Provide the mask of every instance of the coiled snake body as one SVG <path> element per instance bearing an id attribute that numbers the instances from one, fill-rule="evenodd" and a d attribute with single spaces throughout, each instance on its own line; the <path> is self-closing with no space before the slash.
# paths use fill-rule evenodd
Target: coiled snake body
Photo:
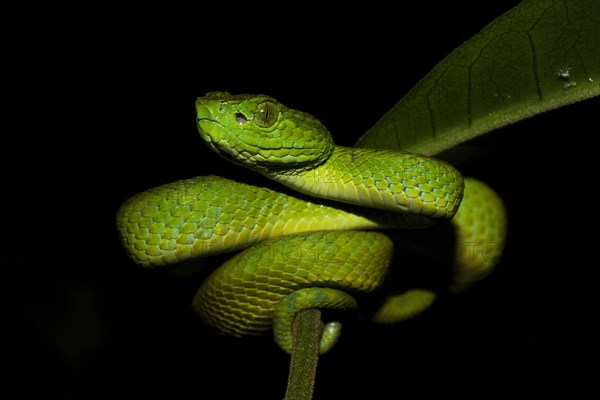
<path id="1" fill-rule="evenodd" d="M 117 212 L 117 225 L 123 243 L 133 261 L 147 267 L 168 266 L 189 259 L 245 249 L 226 262 L 211 275 L 197 292 L 192 305 L 205 321 L 223 332 L 237 336 L 259 333 L 273 327 L 276 342 L 288 353 L 291 349 L 291 322 L 298 311 L 310 308 L 348 309 L 358 307 L 351 292 L 371 292 L 381 287 L 392 259 L 393 243 L 375 228 L 425 228 L 447 220 L 454 226 L 456 246 L 467 243 L 492 244 L 496 251 L 493 258 L 483 252 L 456 251 L 450 263 L 454 266 L 454 289 L 458 290 L 487 275 L 496 264 L 506 236 L 506 216 L 502 200 L 482 182 L 463 177 L 454 167 L 441 161 L 415 154 L 384 150 L 336 147 L 326 128 L 313 116 L 286 107 L 270 97 L 212 92 L 196 101 L 199 134 L 213 150 L 225 158 L 262 174 L 294 190 L 277 190 L 245 184 L 217 176 L 204 176 L 168 184 L 139 194 L 127 200 Z M 402 321 L 426 309 L 435 299 L 434 292 L 417 288 L 387 298 L 372 318 L 378 322 Z M 334 345 L 340 332 L 339 322 L 326 324 L 321 345 L 322 354 Z"/>

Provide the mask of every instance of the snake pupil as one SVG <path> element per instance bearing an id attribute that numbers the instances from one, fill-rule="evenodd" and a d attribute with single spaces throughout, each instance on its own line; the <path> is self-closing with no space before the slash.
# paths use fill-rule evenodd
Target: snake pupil
<path id="1" fill-rule="evenodd" d="M 270 101 L 266 101 L 258 105 L 256 111 L 254 120 L 258 126 L 265 128 L 271 127 L 277 120 L 278 116 L 278 109 L 277 105 Z"/>

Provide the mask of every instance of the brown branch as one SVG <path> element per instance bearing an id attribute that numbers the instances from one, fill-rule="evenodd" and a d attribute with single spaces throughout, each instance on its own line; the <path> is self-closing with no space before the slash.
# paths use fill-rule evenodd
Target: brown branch
<path id="1" fill-rule="evenodd" d="M 295 318 L 292 326 L 293 338 L 293 343 L 290 364 L 290 368 L 286 393 L 285 400 L 311 400 L 313 395 L 319 352 L 320 341 L 323 328 L 321 320 L 321 312 L 317 309 L 310 309 L 299 312 Z"/>

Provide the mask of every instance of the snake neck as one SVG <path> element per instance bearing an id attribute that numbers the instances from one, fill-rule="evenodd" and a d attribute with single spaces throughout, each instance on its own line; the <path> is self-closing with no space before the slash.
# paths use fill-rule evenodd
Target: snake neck
<path id="1" fill-rule="evenodd" d="M 463 183 L 461 174 L 452 166 L 441 161 L 420 155 L 387 150 L 342 147 L 337 145 L 328 160 L 315 168 L 301 171 L 286 171 L 266 172 L 266 176 L 283 184 L 297 191 L 311 196 L 359 205 L 365 207 L 417 215 L 433 219 L 450 219 L 457 210 L 462 198 Z"/>

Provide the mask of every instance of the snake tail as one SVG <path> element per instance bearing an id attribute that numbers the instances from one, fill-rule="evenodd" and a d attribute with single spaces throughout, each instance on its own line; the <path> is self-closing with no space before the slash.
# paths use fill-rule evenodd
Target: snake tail
<path id="1" fill-rule="evenodd" d="M 359 308 L 356 301 L 350 294 L 338 289 L 316 287 L 300 289 L 284 297 L 277 306 L 274 313 L 273 324 L 273 332 L 275 340 L 281 349 L 288 353 L 291 353 L 293 342 L 292 324 L 295 317 L 298 313 L 304 310 L 316 308 L 324 308 L 334 310 L 350 310 Z M 330 350 L 337 342 L 341 334 L 341 329 L 342 325 L 337 321 L 327 323 L 323 329 L 320 344 L 319 353 L 324 354 Z"/>

